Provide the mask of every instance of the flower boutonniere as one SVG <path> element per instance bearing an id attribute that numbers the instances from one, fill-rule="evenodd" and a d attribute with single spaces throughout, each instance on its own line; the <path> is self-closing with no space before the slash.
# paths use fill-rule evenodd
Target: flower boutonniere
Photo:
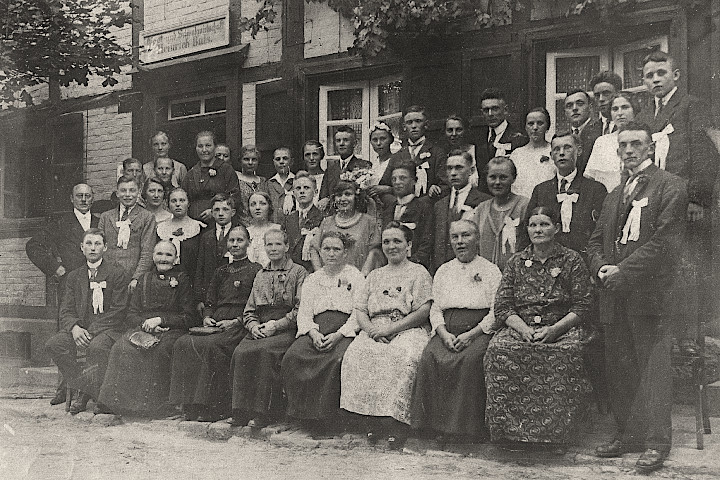
<path id="1" fill-rule="evenodd" d="M 233 282 L 233 284 L 235 288 L 239 288 L 241 285 L 241 281 L 237 280 Z"/>
<path id="2" fill-rule="evenodd" d="M 217 171 L 215 169 L 211 168 L 210 168 L 208 172 L 210 177 L 213 177 L 217 175 Z"/>
<path id="3" fill-rule="evenodd" d="M 550 273 L 553 278 L 554 278 L 558 277 L 561 272 L 561 268 L 557 267 L 555 267 L 550 269 Z"/>
<path id="4" fill-rule="evenodd" d="M 532 260 L 529 259 L 524 262 L 524 265 L 529 268 L 530 266 L 531 268 L 533 264 Z"/>
<path id="5" fill-rule="evenodd" d="M 179 228 L 170 234 L 174 237 L 180 237 L 184 236 L 184 232 L 182 228 L 182 227 Z"/>
<path id="6" fill-rule="evenodd" d="M 178 281 L 175 277 L 171 277 L 169 283 L 170 287 L 174 288 L 178 286 L 179 282 Z"/>
<path id="7" fill-rule="evenodd" d="M 345 278 L 340 278 L 338 281 L 338 288 L 342 288 L 344 287 L 348 290 L 346 291 L 351 291 L 352 287 L 351 283 Z"/>
<path id="8" fill-rule="evenodd" d="M 402 291 L 402 287 L 398 286 L 398 287 L 383 290 L 383 294 L 390 297 L 392 297 L 390 298 L 397 297 Z"/>
<path id="9" fill-rule="evenodd" d="M 402 319 L 404 316 L 400 310 L 396 309 L 394 309 L 389 315 L 392 322 L 396 322 Z"/>
<path id="10" fill-rule="evenodd" d="M 544 155 L 540 157 L 540 163 L 545 163 L 550 161 L 550 158 L 547 156 Z"/>
<path id="11" fill-rule="evenodd" d="M 421 152 L 419 156 L 420 159 L 425 159 L 431 157 L 431 153 L 429 152 Z"/>
<path id="12" fill-rule="evenodd" d="M 280 282 L 285 282 L 287 279 L 287 274 L 283 273 L 279 273 L 277 277 Z"/>
<path id="13" fill-rule="evenodd" d="M 482 281 L 482 277 L 481 277 L 480 273 L 475 273 L 475 275 L 473 277 L 473 281 L 477 282 L 481 282 Z"/>

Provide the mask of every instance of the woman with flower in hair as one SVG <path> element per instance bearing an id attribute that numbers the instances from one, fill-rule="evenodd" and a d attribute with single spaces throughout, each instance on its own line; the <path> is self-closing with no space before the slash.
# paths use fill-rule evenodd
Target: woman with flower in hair
<path id="1" fill-rule="evenodd" d="M 495 329 L 501 329 L 490 342 L 484 361 L 487 396 L 486 419 L 492 439 L 500 443 L 539 444 L 563 449 L 570 440 L 591 388 L 584 369 L 583 355 L 586 341 L 582 324 L 588 317 L 592 301 L 590 275 L 580 254 L 563 246 L 554 239 L 561 226 L 557 211 L 547 207 L 537 207 L 530 212 L 527 228 L 532 244 L 508 260 L 495 301 Z"/>
<path id="2" fill-rule="evenodd" d="M 227 248 L 232 261 L 217 268 L 207 291 L 204 314 L 203 325 L 218 331 L 208 335 L 187 334 L 177 341 L 174 350 L 170 400 L 173 404 L 182 405 L 186 420 L 213 421 L 231 416 L 231 388 L 232 380 L 230 366 L 233 350 L 247 334 L 241 320 L 246 303 L 249 298 L 255 275 L 263 267 L 248 260 L 247 251 L 250 236 L 243 225 L 232 228 L 227 237 Z"/>
<path id="3" fill-rule="evenodd" d="M 334 188 L 332 195 L 335 213 L 331 216 L 325 218 L 320 225 L 317 240 L 321 238 L 326 231 L 337 231 L 345 234 L 353 240 L 353 244 L 347 247 L 347 262 L 359 269 L 366 275 L 374 266 L 374 262 L 368 253 L 374 249 L 378 249 L 380 242 L 380 228 L 375 218 L 365 213 L 366 205 L 364 194 L 355 182 L 340 180 Z M 316 241 L 311 248 L 311 259 L 314 270 L 320 270 L 323 266 L 322 258 L 319 254 L 320 246 Z"/>
<path id="4" fill-rule="evenodd" d="M 405 442 L 411 420 L 411 398 L 419 361 L 428 340 L 428 317 L 432 300 L 432 279 L 425 267 L 410 261 L 408 257 L 413 236 L 412 230 L 392 220 L 382 231 L 382 250 L 388 260 L 388 265 L 372 271 L 368 276 L 364 288 L 360 293 L 353 313 L 362 330 L 347 349 L 341 366 L 341 408 L 368 417 L 368 441 L 376 442 L 381 432 L 387 435 L 390 449 L 401 449 Z"/>
<path id="5" fill-rule="evenodd" d="M 189 213 L 190 217 L 203 222 L 207 225 L 213 224 L 211 199 L 218 193 L 224 193 L 230 195 L 236 195 L 239 188 L 238 179 L 231 165 L 227 162 L 221 161 L 215 158 L 216 139 L 214 133 L 207 131 L 197 133 L 196 140 L 196 151 L 199 161 L 188 172 L 181 184 L 182 188 L 187 192 L 190 205 Z"/>
<path id="6" fill-rule="evenodd" d="M 297 339 L 285 354 L 282 364 L 283 383 L 288 402 L 287 413 L 290 417 L 301 420 L 312 430 L 322 432 L 338 420 L 340 412 L 340 369 L 344 353 L 359 329 L 352 306 L 359 301 L 358 293 L 363 290 L 365 278 L 356 267 L 346 264 L 348 247 L 353 243 L 350 238 L 336 231 L 326 231 L 320 239 L 320 253 L 324 268 L 309 275 L 303 285 L 300 305 L 297 317 Z"/>
<path id="7" fill-rule="evenodd" d="M 550 144 L 547 139 L 546 135 L 551 123 L 549 112 L 543 106 L 532 109 L 526 116 L 525 128 L 530 141 L 527 145 L 514 149 L 510 156 L 516 166 L 517 173 L 515 182 L 511 188 L 514 194 L 530 198 L 534 188 L 538 184 L 555 177 L 556 169 L 550 158 Z"/>

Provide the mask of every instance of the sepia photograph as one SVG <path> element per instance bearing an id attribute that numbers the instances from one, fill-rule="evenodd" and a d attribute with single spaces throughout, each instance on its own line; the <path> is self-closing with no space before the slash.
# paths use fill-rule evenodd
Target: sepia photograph
<path id="1" fill-rule="evenodd" d="M 461 479 L 608 480 L 637 478 L 720 479 L 720 0 L 0 0 L 0 478 L 10 480 L 278 479 Z"/>

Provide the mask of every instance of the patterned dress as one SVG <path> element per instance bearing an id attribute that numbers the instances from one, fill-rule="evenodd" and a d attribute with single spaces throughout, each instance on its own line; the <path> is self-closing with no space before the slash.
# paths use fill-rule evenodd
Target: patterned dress
<path id="1" fill-rule="evenodd" d="M 568 443 L 587 396 L 591 390 L 583 365 L 584 336 L 582 327 L 573 327 L 553 343 L 528 343 L 512 328 L 506 327 L 494 336 L 489 345 L 484 361 L 487 396 L 486 420 L 492 438 L 524 442 L 553 443 Z M 584 262 L 577 252 L 556 243 L 544 264 L 533 255 L 532 244 L 511 258 L 507 263 L 495 303 L 495 315 L 498 327 L 503 326 L 510 315 L 519 315 L 529 326 L 538 327 L 555 324 L 570 312 L 587 319 L 592 300 L 589 274 Z"/>
<path id="2" fill-rule="evenodd" d="M 419 361 L 423 351 L 429 340 L 427 329 L 416 327 L 400 332 L 387 344 L 374 341 L 362 330 L 348 348 L 342 363 L 340 408 L 367 416 L 390 417 L 407 424 L 411 423 L 410 403 Z M 383 326 L 407 315 L 432 300 L 432 278 L 423 266 L 415 263 L 408 263 L 406 268 L 397 269 L 389 265 L 373 271 L 368 275 L 365 287 L 355 308 L 366 313 L 374 325 Z"/>
<path id="3" fill-rule="evenodd" d="M 159 273 L 155 268 L 141 277 L 130 301 L 126 322 L 134 327 L 115 343 L 111 351 L 107 370 L 98 401 L 118 412 L 128 411 L 142 413 L 151 413 L 167 404 L 169 391 L 173 345 L 190 327 L 199 323 L 194 308 L 190 278 L 178 266 L 167 272 Z M 145 320 L 154 317 L 161 317 L 162 321 L 161 326 L 170 329 L 166 332 L 153 334 L 159 339 L 159 343 L 147 350 L 136 347 L 128 340 L 131 334 L 142 329 L 140 327 Z"/>
<path id="4" fill-rule="evenodd" d="M 268 192 L 267 179 L 258 175 L 260 182 L 246 182 L 240 178 L 240 172 L 235 172 L 238 178 L 239 188 L 237 195 L 235 196 L 236 204 L 236 215 L 242 223 L 248 224 L 250 219 L 249 210 L 249 200 L 252 195 L 253 194 L 259 191 Z"/>
<path id="5" fill-rule="evenodd" d="M 203 405 L 225 415 L 230 413 L 231 388 L 230 363 L 233 350 L 245 335 L 246 331 L 241 324 L 224 331 L 205 336 L 185 335 L 176 342 L 173 355 L 173 367 L 170 399 L 173 404 Z M 242 317 L 244 308 L 251 291 L 254 277 L 261 267 L 246 258 L 235 262 L 218 267 L 207 290 L 205 315 L 218 321 Z"/>

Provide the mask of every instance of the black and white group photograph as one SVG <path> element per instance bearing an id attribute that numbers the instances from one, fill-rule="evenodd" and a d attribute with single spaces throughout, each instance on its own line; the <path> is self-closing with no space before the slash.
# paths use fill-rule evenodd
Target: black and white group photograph
<path id="1" fill-rule="evenodd" d="M 709 479 L 720 478 L 720 0 L 0 0 L 0 478 L 11 480 L 218 479 L 466 479 L 607 480 L 640 478 Z"/>

